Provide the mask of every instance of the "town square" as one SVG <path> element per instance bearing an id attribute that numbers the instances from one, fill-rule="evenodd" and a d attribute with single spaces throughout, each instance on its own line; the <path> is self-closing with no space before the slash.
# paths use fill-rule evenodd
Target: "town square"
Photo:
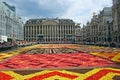
<path id="1" fill-rule="evenodd" d="M 0 71 L 1 69 L 0 75 L 4 76 L 0 78 L 2 80 L 2 79 L 11 80 L 11 79 L 16 80 L 94 80 L 94 78 L 97 80 L 110 80 L 119 79 L 120 71 L 120 49 L 116 48 L 103 47 L 93 46 L 89 46 L 73 44 L 39 44 L 30 46 L 24 47 L 22 47 L 18 49 L 6 52 L 1 53 L 0 56 L 0 61 L 1 59 L 0 66 Z"/>
<path id="2" fill-rule="evenodd" d="M 0 0 L 0 80 L 120 80 L 120 0 Z"/>

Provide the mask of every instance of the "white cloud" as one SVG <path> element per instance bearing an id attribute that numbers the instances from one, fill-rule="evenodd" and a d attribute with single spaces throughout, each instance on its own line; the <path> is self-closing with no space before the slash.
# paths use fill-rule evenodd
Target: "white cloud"
<path id="1" fill-rule="evenodd" d="M 56 0 L 55 3 L 51 1 L 53 0 L 41 0 L 43 1 L 39 0 L 33 0 L 31 1 L 36 1 L 36 2 L 40 4 L 38 5 L 47 5 L 43 7 L 47 8 L 51 8 L 55 9 L 52 7 L 56 7 L 58 6 L 54 5 L 56 2 L 60 4 L 59 5 L 63 6 L 64 8 L 66 5 L 69 7 L 64 9 L 66 9 L 64 13 L 63 11 L 61 14 L 62 15 L 57 17 L 64 18 L 68 18 L 72 19 L 76 22 L 78 22 L 84 24 L 88 21 L 90 21 L 90 20 L 94 11 L 95 12 L 98 14 L 100 10 L 101 10 L 105 7 L 110 6 L 108 7 L 112 6 L 112 0 Z"/>
<path id="2" fill-rule="evenodd" d="M 83 0 L 85 1 L 82 0 L 66 0 L 69 2 L 70 1 L 71 4 L 71 1 L 72 1 L 72 4 L 71 5 L 61 17 L 70 18 L 74 19 L 76 22 L 81 22 L 79 23 L 85 24 L 88 20 L 89 22 L 92 16 L 92 13 L 95 12 L 98 14 L 100 10 L 101 10 L 105 7 L 107 6 L 111 7 L 112 5 L 111 0 Z"/>
<path id="3" fill-rule="evenodd" d="M 39 16 L 43 16 L 44 18 L 46 16 L 49 17 L 49 15 L 53 17 L 68 18 L 72 19 L 76 22 L 78 22 L 82 24 L 84 24 L 88 21 L 90 21 L 92 16 L 93 12 L 96 12 L 97 15 L 101 9 L 102 10 L 105 7 L 109 7 L 107 6 L 111 7 L 112 5 L 112 0 L 25 0 L 28 4 L 24 5 L 24 6 L 18 3 L 20 3 L 20 2 L 24 3 L 25 2 L 22 0 L 16 0 L 10 1 L 12 0 L 5 0 L 13 4 L 15 4 L 15 6 L 18 6 L 18 4 L 20 9 L 17 9 L 20 11 L 18 11 L 22 16 L 25 13 L 26 13 L 26 17 L 25 15 L 21 17 L 24 17 L 24 20 L 26 20 L 26 18 L 37 18 Z M 28 11 L 29 10 L 31 9 L 25 9 L 29 7 L 24 7 L 27 5 L 33 5 L 35 4 L 30 4 L 29 3 L 30 2 L 36 3 L 39 5 L 36 5 L 37 6 L 33 8 L 36 10 L 38 10 L 38 9 L 35 8 L 39 8 L 39 9 L 38 14 L 40 15 L 37 15 L 33 14 L 33 11 Z M 21 10 L 20 6 L 24 8 L 21 8 L 24 10 Z M 28 14 L 27 12 L 28 12 L 30 13 Z M 42 14 L 45 14 L 45 16 L 44 15 Z M 24 12 L 25 10 L 26 12 Z M 37 11 L 36 12 L 37 14 Z"/>

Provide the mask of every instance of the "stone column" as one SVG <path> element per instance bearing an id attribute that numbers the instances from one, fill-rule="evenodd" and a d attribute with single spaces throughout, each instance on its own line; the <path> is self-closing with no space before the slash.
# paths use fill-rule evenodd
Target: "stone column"
<path id="1" fill-rule="evenodd" d="M 66 42 L 66 29 L 67 25 L 65 25 L 65 29 L 64 27 L 65 31 L 64 38 Z"/>
<path id="2" fill-rule="evenodd" d="M 50 42 L 52 38 L 52 26 L 50 24 Z"/>
<path id="3" fill-rule="evenodd" d="M 30 35 L 30 26 L 28 26 L 28 36 L 27 40 L 29 41 Z"/>
<path id="4" fill-rule="evenodd" d="M 47 41 L 47 25 L 45 25 L 45 41 Z"/>
<path id="5" fill-rule="evenodd" d="M 61 35 L 62 28 L 60 24 L 60 35 L 59 33 L 60 37 L 60 41 L 61 41 L 62 33 Z"/>
<path id="6" fill-rule="evenodd" d="M 36 37 L 36 42 L 37 40 L 37 35 L 38 37 L 37 33 L 37 29 L 38 30 L 36 25 L 36 35 L 35 33 Z"/>
<path id="7" fill-rule="evenodd" d="M 25 26 L 24 29 L 24 40 L 26 40 L 26 34 L 27 36 L 26 32 L 27 28 L 26 30 L 27 26 Z"/>
<path id="8" fill-rule="evenodd" d="M 48 41 L 48 24 L 46 27 L 46 41 Z"/>
<path id="9" fill-rule="evenodd" d="M 55 40 L 56 41 L 57 36 L 56 25 L 54 27 L 55 32 L 54 30 L 55 34 L 54 36 Z"/>
<path id="10" fill-rule="evenodd" d="M 53 40 L 53 25 L 51 31 L 52 29 L 52 42 Z"/>

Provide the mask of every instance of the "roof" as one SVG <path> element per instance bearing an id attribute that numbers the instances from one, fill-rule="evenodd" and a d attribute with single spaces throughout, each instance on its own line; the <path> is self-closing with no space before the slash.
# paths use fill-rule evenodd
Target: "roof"
<path id="1" fill-rule="evenodd" d="M 75 22 L 73 20 L 69 19 L 64 19 L 52 18 L 42 18 L 40 19 L 30 19 L 26 21 L 26 24 L 34 24 L 43 23 L 45 21 L 55 21 L 59 24 L 75 24 Z"/>
<path id="2" fill-rule="evenodd" d="M 15 11 L 15 6 L 11 6 L 5 2 L 3 2 L 7 7 L 13 11 Z"/>

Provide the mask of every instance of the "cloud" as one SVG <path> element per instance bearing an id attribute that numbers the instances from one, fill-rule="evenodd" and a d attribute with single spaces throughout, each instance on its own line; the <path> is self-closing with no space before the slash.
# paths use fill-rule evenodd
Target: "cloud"
<path id="1" fill-rule="evenodd" d="M 78 22 L 82 24 L 85 24 L 88 20 L 89 22 L 92 16 L 92 13 L 95 12 L 98 14 L 100 10 L 101 10 L 105 7 L 108 6 L 112 6 L 112 0 L 53 0 L 55 1 L 51 0 L 11 0 L 13 1 L 9 0 L 3 0 L 1 1 L 5 1 L 12 5 L 15 5 L 16 6 L 18 15 L 19 15 L 25 19 L 23 20 L 31 18 L 36 18 L 41 17 L 39 18 L 46 17 L 53 17 L 68 18 L 72 19 L 76 22 Z"/>
<path id="2" fill-rule="evenodd" d="M 95 12 L 98 14 L 101 9 L 102 11 L 103 7 L 110 6 L 112 5 L 111 0 L 83 0 L 85 1 L 79 0 L 80 1 L 76 0 L 78 1 L 74 0 L 72 3 L 72 4 L 63 15 L 62 17 L 69 18 L 69 17 L 74 19 L 76 22 L 81 22 L 79 23 L 85 24 L 88 20 L 89 22 L 92 16 L 92 13 Z"/>

